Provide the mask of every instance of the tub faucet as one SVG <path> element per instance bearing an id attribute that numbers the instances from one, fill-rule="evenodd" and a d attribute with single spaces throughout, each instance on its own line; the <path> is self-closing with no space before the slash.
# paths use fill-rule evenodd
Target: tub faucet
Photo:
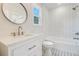
<path id="1" fill-rule="evenodd" d="M 21 32 L 22 28 L 20 25 L 18 28 L 18 35 L 20 35 L 24 32 Z"/>

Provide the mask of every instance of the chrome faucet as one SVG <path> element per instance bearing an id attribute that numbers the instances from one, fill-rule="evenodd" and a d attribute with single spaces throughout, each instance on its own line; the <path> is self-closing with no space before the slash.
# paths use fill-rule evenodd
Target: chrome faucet
<path id="1" fill-rule="evenodd" d="M 22 27 L 20 25 L 18 28 L 18 35 L 21 35 L 22 31 L 21 33 Z"/>
<path id="2" fill-rule="evenodd" d="M 10 34 L 15 37 L 15 36 L 19 35 L 17 36 L 24 35 L 24 31 L 23 33 L 22 28 L 20 25 L 18 28 L 18 32 L 17 33 L 15 32 L 11 32 Z"/>

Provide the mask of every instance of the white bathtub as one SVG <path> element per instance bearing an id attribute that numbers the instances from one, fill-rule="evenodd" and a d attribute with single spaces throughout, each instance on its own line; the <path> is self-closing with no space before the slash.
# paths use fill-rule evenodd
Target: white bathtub
<path id="1" fill-rule="evenodd" d="M 79 46 L 78 41 L 72 39 L 72 42 L 70 39 L 66 38 L 60 38 L 49 36 L 48 38 L 47 36 L 45 40 L 48 40 L 52 42 L 55 42 L 54 46 L 52 46 L 52 55 L 56 56 L 60 55 L 59 56 L 63 55 L 61 56 L 79 56 L 79 52 L 78 54 L 79 50 Z"/>
<path id="2" fill-rule="evenodd" d="M 73 38 L 67 38 L 57 37 L 49 36 L 44 39 L 47 40 L 59 43 L 67 44 L 77 46 L 79 46 L 79 40 L 73 40 Z"/>

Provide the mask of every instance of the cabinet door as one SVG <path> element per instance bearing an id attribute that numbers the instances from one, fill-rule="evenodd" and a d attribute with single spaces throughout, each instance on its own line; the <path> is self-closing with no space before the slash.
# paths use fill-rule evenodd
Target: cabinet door
<path id="1" fill-rule="evenodd" d="M 12 55 L 15 56 L 27 56 L 28 55 L 28 51 L 26 49 L 25 45 L 18 47 L 12 50 Z"/>
<path id="2" fill-rule="evenodd" d="M 40 45 L 38 49 L 38 47 L 34 50 L 29 53 L 29 56 L 42 56 L 42 49 Z"/>
<path id="3" fill-rule="evenodd" d="M 35 40 L 31 42 L 28 42 L 30 43 L 26 45 L 26 46 L 28 53 L 29 56 L 38 56 L 42 55 L 42 42 L 39 40 Z"/>

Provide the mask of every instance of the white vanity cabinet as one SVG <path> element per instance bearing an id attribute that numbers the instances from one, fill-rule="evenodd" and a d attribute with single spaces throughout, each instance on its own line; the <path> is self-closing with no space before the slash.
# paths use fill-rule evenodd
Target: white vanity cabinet
<path id="1" fill-rule="evenodd" d="M 27 39 L 28 38 L 24 38 L 24 40 L 22 40 L 13 44 L 7 45 L 9 46 L 3 45 L 1 43 L 0 47 L 1 47 L 1 52 L 0 50 L 1 54 L 0 55 L 7 56 L 5 55 L 12 56 L 41 56 L 42 54 L 42 42 L 41 38 L 42 40 L 41 36 L 33 36 L 35 37 L 31 37 Z M 2 45 L 3 46 L 1 46 L 1 45 Z"/>

